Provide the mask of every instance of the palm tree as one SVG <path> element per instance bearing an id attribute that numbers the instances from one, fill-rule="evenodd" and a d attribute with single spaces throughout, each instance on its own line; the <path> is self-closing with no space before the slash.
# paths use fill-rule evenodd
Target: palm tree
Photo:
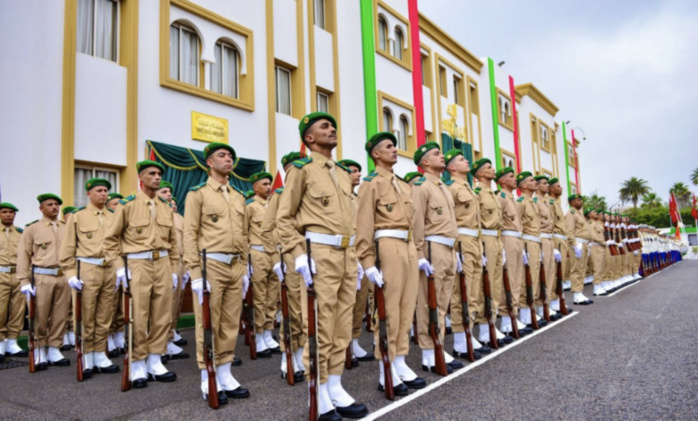
<path id="1" fill-rule="evenodd" d="M 624 202 L 628 201 L 632 201 L 634 208 L 637 208 L 637 203 L 640 197 L 650 192 L 651 189 L 647 186 L 647 182 L 645 180 L 634 177 L 631 177 L 631 179 L 624 181 L 620 190 L 619 191 L 620 195 L 620 199 Z"/>
<path id="2" fill-rule="evenodd" d="M 688 206 L 691 198 L 691 192 L 685 184 L 681 182 L 676 182 L 670 190 L 670 193 L 673 193 L 677 201 L 678 205 L 680 209 Z"/>
<path id="3" fill-rule="evenodd" d="M 662 202 L 660 198 L 654 193 L 648 193 L 642 196 L 642 206 L 645 207 L 650 208 L 654 208 L 662 206 Z"/>
<path id="4" fill-rule="evenodd" d="M 584 197 L 584 203 L 585 207 L 593 208 L 594 209 L 607 210 L 608 206 L 605 197 L 598 195 L 597 191 L 593 191 L 592 195 Z"/>
<path id="5" fill-rule="evenodd" d="M 698 185 L 698 168 L 696 168 L 693 172 L 691 176 L 691 180 L 692 184 L 697 185 Z"/>

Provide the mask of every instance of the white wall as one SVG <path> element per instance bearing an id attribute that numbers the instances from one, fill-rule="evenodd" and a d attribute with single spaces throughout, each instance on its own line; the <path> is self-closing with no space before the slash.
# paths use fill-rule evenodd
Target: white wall
<path id="1" fill-rule="evenodd" d="M 294 17 L 296 16 L 296 1 L 292 0 L 274 0 L 273 4 L 274 54 L 275 58 L 297 67 L 298 63 L 297 34 L 297 21 Z"/>

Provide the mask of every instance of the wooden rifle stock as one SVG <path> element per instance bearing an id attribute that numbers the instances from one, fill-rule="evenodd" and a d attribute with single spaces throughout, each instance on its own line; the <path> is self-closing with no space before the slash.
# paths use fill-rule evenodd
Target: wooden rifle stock
<path id="1" fill-rule="evenodd" d="M 249 345 L 250 353 L 250 360 L 257 360 L 256 344 L 254 332 L 255 328 L 254 305 L 254 288 L 252 280 L 250 279 L 247 293 L 244 300 L 245 320 L 245 343 Z M 248 253 L 248 266 L 251 266 L 251 255 Z"/>
<path id="2" fill-rule="evenodd" d="M 608 241 L 612 239 L 612 234 L 611 234 L 609 226 L 605 225 L 604 226 L 604 237 L 605 241 Z M 608 244 L 610 254 L 613 256 L 617 256 L 618 254 L 618 249 L 616 245 L 614 244 L 610 244 L 609 246 Z"/>
<path id="3" fill-rule="evenodd" d="M 74 315 L 75 317 L 75 333 L 76 337 L 75 342 L 76 353 L 77 381 L 81 383 L 84 379 L 83 374 L 83 348 L 82 325 L 82 290 L 76 290 Z M 80 279 L 81 266 L 81 262 L 78 258 L 77 263 L 77 278 Z"/>
<path id="4" fill-rule="evenodd" d="M 435 289 L 435 282 L 433 273 L 427 277 L 428 295 L 429 329 L 429 333 L 434 344 L 435 366 L 435 372 L 442 376 L 448 375 L 446 366 L 443 348 L 440 338 L 440 329 L 438 321 L 438 316 L 437 299 Z M 428 259 L 430 266 L 432 261 L 431 256 L 431 242 L 427 242 L 428 252 Z"/>
<path id="5" fill-rule="evenodd" d="M 538 330 L 539 328 L 536 315 L 534 299 L 533 294 L 533 287 L 530 269 L 530 265 L 527 263 L 525 263 L 525 272 L 526 294 L 527 292 L 526 301 L 530 311 L 531 325 L 534 330 Z M 524 244 L 525 248 L 525 252 L 528 257 L 526 244 Z"/>
<path id="6" fill-rule="evenodd" d="M 313 284 L 307 287 L 308 313 L 308 335 L 309 357 L 309 381 L 308 385 L 309 393 L 309 421 L 316 421 L 318 418 L 318 401 L 319 351 L 317 337 L 317 299 Z M 309 239 L 306 239 L 306 247 L 309 271 L 312 280 L 312 270 L 311 243 Z"/>
<path id="7" fill-rule="evenodd" d="M 282 339 L 284 344 L 284 351 L 286 358 L 286 366 L 287 372 L 286 376 L 288 385 L 292 386 L 295 384 L 293 363 L 292 342 L 291 336 L 290 317 L 288 298 L 288 287 L 285 281 L 286 269 L 283 253 L 280 254 L 280 263 L 282 272 L 284 279 L 281 283 L 281 299 L 282 321 L 284 332 Z"/>
<path id="8" fill-rule="evenodd" d="M 498 341 L 497 341 L 493 318 L 492 300 L 489 276 L 487 265 L 483 265 L 483 275 L 482 273 L 483 290 L 485 302 L 485 306 L 484 310 L 486 319 L 487 319 L 489 332 L 490 346 L 493 349 L 499 349 Z M 483 242 L 483 255 L 486 259 L 485 246 Z M 512 325 L 515 323 L 512 319 Z"/>
<path id="9" fill-rule="evenodd" d="M 202 312 L 202 316 L 204 339 L 203 343 L 204 349 L 203 348 L 204 361 L 208 377 L 208 404 L 214 410 L 219 408 L 219 404 L 217 392 L 217 383 L 215 367 L 215 360 L 214 337 L 212 327 L 212 322 L 210 306 L 210 293 L 207 287 L 207 270 L 206 272 L 207 258 L 206 249 L 202 249 L 202 273 L 203 289 Z"/>
<path id="10" fill-rule="evenodd" d="M 461 242 L 459 241 L 458 245 L 459 251 L 459 258 L 461 261 L 462 270 L 460 274 L 460 290 L 462 306 L 462 322 L 466 338 L 467 356 L 467 360 L 471 362 L 475 362 L 475 356 L 472 341 L 472 335 L 470 327 L 469 304 L 467 293 L 467 288 L 462 250 Z"/>
<path id="11" fill-rule="evenodd" d="M 542 303 L 543 309 L 543 317 L 547 322 L 551 322 L 549 308 L 547 300 L 547 289 L 545 271 L 545 266 L 543 260 L 541 258 L 539 279 L 540 285 L 540 292 L 539 296 Z"/>
<path id="12" fill-rule="evenodd" d="M 35 330 L 36 308 L 36 302 L 35 295 L 29 293 L 29 333 L 28 331 L 29 338 L 29 373 L 35 373 L 35 355 L 36 347 Z M 35 265 L 31 264 L 31 271 L 30 284 L 33 291 L 36 292 L 35 287 Z"/>
<path id="13" fill-rule="evenodd" d="M 559 298 L 560 306 L 560 312 L 565 316 L 569 314 L 565 301 L 564 294 L 563 285 L 562 266 L 562 262 L 556 262 L 556 292 Z"/>
<path id="14" fill-rule="evenodd" d="M 394 391 L 392 379 L 391 363 L 389 359 L 389 345 L 387 329 L 387 319 L 383 287 L 375 285 L 374 292 L 375 305 L 378 317 L 379 344 L 379 348 L 381 355 L 381 361 L 384 371 L 384 387 L 386 400 L 394 400 Z M 375 240 L 375 266 L 380 274 L 381 269 L 381 263 L 379 251 L 379 241 Z"/>
<path id="15" fill-rule="evenodd" d="M 512 336 L 516 339 L 520 338 L 517 321 L 513 313 L 514 311 L 513 303 L 512 294 L 508 272 L 506 265 L 503 265 L 503 282 L 505 290 L 506 301 L 507 311 L 511 321 L 512 329 Z"/>
<path id="16" fill-rule="evenodd" d="M 130 289 L 131 279 L 129 279 L 129 273 L 127 259 L 128 258 L 124 257 L 124 275 L 126 278 L 128 286 L 124 287 L 123 300 L 124 298 L 124 324 L 125 334 L 128 344 L 124 357 L 124 369 L 122 374 L 121 391 L 124 392 L 131 390 L 130 371 L 132 357 L 133 343 L 133 315 L 132 298 Z"/>

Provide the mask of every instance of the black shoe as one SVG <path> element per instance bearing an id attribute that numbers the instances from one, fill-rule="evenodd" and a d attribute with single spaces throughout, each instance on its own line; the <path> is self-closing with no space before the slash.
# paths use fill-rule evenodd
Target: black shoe
<path id="1" fill-rule="evenodd" d="M 1 355 L 0 356 L 0 363 L 4 363 L 5 359 L 5 355 L 3 354 Z"/>
<path id="2" fill-rule="evenodd" d="M 409 394 L 409 390 L 407 386 L 405 384 L 401 383 L 393 387 L 393 392 L 395 396 L 406 396 Z M 377 390 L 381 392 L 384 392 L 385 390 L 384 386 L 379 383 Z"/>
<path id="3" fill-rule="evenodd" d="M 101 373 L 110 374 L 118 373 L 120 370 L 119 366 L 113 364 L 107 367 L 101 367 L 95 366 L 93 370 L 97 373 Z"/>
<path id="4" fill-rule="evenodd" d="M 500 341 L 502 341 L 506 344 L 509 344 L 513 342 L 513 338 L 508 336 L 506 336 Z M 499 339 L 498 340 L 499 342 Z"/>
<path id="5" fill-rule="evenodd" d="M 117 348 L 119 354 L 124 355 L 125 355 L 126 351 L 125 348 L 121 347 L 119 348 Z"/>
<path id="6" fill-rule="evenodd" d="M 303 382 L 305 380 L 304 375 L 302 371 L 298 371 L 294 373 L 294 382 L 297 383 Z"/>
<path id="7" fill-rule="evenodd" d="M 451 367 L 454 371 L 460 369 L 464 367 L 464 364 L 459 361 L 454 359 L 454 360 L 446 364 L 447 366 Z"/>
<path id="8" fill-rule="evenodd" d="M 176 373 L 168 371 L 169 372 L 163 373 L 165 374 L 157 375 L 152 373 L 148 373 L 148 381 L 169 382 L 174 382 L 176 379 Z"/>
<path id="9" fill-rule="evenodd" d="M 335 407 L 338 414 L 345 418 L 356 419 L 362 418 L 366 416 L 369 412 L 367 408 L 364 404 L 358 403 L 354 403 L 345 407 Z"/>
<path id="10" fill-rule="evenodd" d="M 223 391 L 219 391 L 218 393 L 217 391 L 218 404 L 220 405 L 224 405 L 228 404 L 228 399 L 226 395 Z M 208 395 L 203 395 L 203 400 L 207 402 L 208 402 Z"/>
<path id="11" fill-rule="evenodd" d="M 362 362 L 366 362 L 375 361 L 375 357 L 374 354 L 369 352 L 365 356 L 361 357 L 356 357 L 358 361 Z"/>
<path id="12" fill-rule="evenodd" d="M 430 366 L 422 365 L 422 369 L 423 371 L 435 373 L 435 366 Z M 452 374 L 453 370 L 453 368 L 447 364 L 446 365 L 447 374 Z"/>
<path id="13" fill-rule="evenodd" d="M 68 344 L 64 344 L 59 348 L 61 352 L 69 351 L 71 348 L 72 347 Z"/>
<path id="14" fill-rule="evenodd" d="M 256 351 L 258 352 L 256 354 L 257 358 L 271 358 L 272 356 L 272 352 L 268 349 L 263 350 L 265 351 Z"/>
<path id="15" fill-rule="evenodd" d="M 63 358 L 59 360 L 54 362 L 49 361 L 48 364 L 52 366 L 59 366 L 61 367 L 70 366 L 70 360 L 67 359 L 67 358 Z"/>
<path id="16" fill-rule="evenodd" d="M 44 362 L 43 363 L 35 364 L 35 371 L 43 371 L 47 370 L 48 366 L 48 363 Z"/>
<path id="17" fill-rule="evenodd" d="M 483 344 L 480 348 L 474 349 L 474 351 L 483 355 L 491 354 L 492 350 L 490 347 L 484 345 Z"/>
<path id="18" fill-rule="evenodd" d="M 578 302 L 574 302 L 575 305 L 589 305 L 593 303 L 593 301 L 586 299 L 588 300 Z"/>
<path id="19" fill-rule="evenodd" d="M 452 334 L 452 327 L 448 326 L 445 329 L 445 334 L 448 335 Z"/>
<path id="20" fill-rule="evenodd" d="M 598 293 L 594 293 L 593 296 L 607 296 L 608 294 L 608 290 L 607 292 L 596 294 Z"/>
<path id="21" fill-rule="evenodd" d="M 426 381 L 423 378 L 417 377 L 414 380 L 410 381 L 404 381 L 403 379 L 403 384 L 405 384 L 408 388 L 413 389 L 423 389 L 427 385 Z"/>
<path id="22" fill-rule="evenodd" d="M 231 366 L 235 366 L 235 367 L 243 365 L 242 364 L 242 360 L 238 357 L 234 357 L 233 362 L 232 360 Z"/>
<path id="23" fill-rule="evenodd" d="M 282 352 L 279 346 L 278 346 L 274 348 L 269 348 L 270 352 L 273 354 L 281 354 Z"/>
<path id="24" fill-rule="evenodd" d="M 8 356 L 16 358 L 24 358 L 28 357 L 28 351 L 26 350 L 22 350 L 13 354 L 9 353 L 4 354 L 7 356 Z"/>
<path id="25" fill-rule="evenodd" d="M 351 360 L 351 367 L 354 368 L 358 367 L 359 365 L 359 361 L 356 357 L 352 357 Z"/>
<path id="26" fill-rule="evenodd" d="M 547 326 L 548 322 L 547 321 L 542 319 L 543 320 L 538 321 L 538 325 L 540 329 L 541 328 Z"/>
<path id="27" fill-rule="evenodd" d="M 176 345 L 180 347 L 184 347 L 185 346 L 189 343 L 188 342 L 185 338 L 180 338 L 179 340 L 172 342 Z"/>
<path id="28" fill-rule="evenodd" d="M 143 388 L 147 387 L 147 380 L 144 378 L 140 378 L 132 381 L 131 382 L 132 387 L 136 389 Z"/>
<path id="29" fill-rule="evenodd" d="M 520 336 L 523 332 L 523 335 L 527 335 L 533 333 L 533 329 L 529 326 L 528 326 L 524 328 L 519 330 Z"/>
<path id="30" fill-rule="evenodd" d="M 574 312 L 575 310 L 572 308 L 568 307 L 567 309 L 568 313 L 568 315 Z"/>
<path id="31" fill-rule="evenodd" d="M 240 386 L 239 387 L 233 390 L 224 390 L 225 395 L 233 399 L 241 399 L 248 398 L 250 395 L 249 390 Z"/>
<path id="32" fill-rule="evenodd" d="M 166 358 L 170 360 L 175 360 L 188 359 L 190 358 L 189 354 L 183 351 L 180 352 L 176 354 L 166 354 Z"/>
<path id="33" fill-rule="evenodd" d="M 120 353 L 118 348 L 115 348 L 107 353 L 109 358 L 111 359 L 119 357 L 119 355 Z"/>
<path id="34" fill-rule="evenodd" d="M 564 316 L 560 313 L 556 313 L 556 314 L 550 316 L 551 320 L 551 321 L 555 321 L 559 320 Z"/>
<path id="35" fill-rule="evenodd" d="M 87 379 L 91 378 L 93 373 L 92 369 L 84 369 L 82 375 L 83 373 L 83 379 Z"/>
<path id="36" fill-rule="evenodd" d="M 167 365 L 169 360 L 166 354 L 162 354 L 164 355 L 161 355 L 161 362 L 163 365 Z"/>
<path id="37" fill-rule="evenodd" d="M 342 416 L 338 414 L 336 410 L 331 410 L 333 411 L 328 411 L 328 412 L 319 416 L 318 421 L 340 421 L 342 420 Z"/>
<path id="38" fill-rule="evenodd" d="M 469 359 L 469 357 L 468 352 L 462 352 L 456 351 L 454 348 L 453 352 L 454 356 L 461 359 Z M 474 360 L 478 360 L 483 357 L 482 356 L 479 352 L 475 351 L 473 352 L 474 356 Z"/>

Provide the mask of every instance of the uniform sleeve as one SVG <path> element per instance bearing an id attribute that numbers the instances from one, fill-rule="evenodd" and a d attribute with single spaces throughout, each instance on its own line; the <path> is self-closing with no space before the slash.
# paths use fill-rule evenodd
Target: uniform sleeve
<path id="1" fill-rule="evenodd" d="M 296 228 L 296 214 L 300 205 L 301 200 L 305 191 L 305 185 L 306 173 L 303 169 L 299 169 L 292 167 L 288 175 L 287 185 L 283 193 L 280 198 L 278 212 L 276 218 L 277 229 L 282 246 L 285 253 L 290 253 L 294 259 L 305 253 L 303 237 Z"/>
<path id="2" fill-rule="evenodd" d="M 168 254 L 172 267 L 172 272 L 177 273 L 179 265 L 180 255 L 179 247 L 182 245 L 179 244 L 176 226 L 174 219 L 174 212 L 170 210 L 171 214 L 172 224 L 169 231 L 169 240 L 170 248 Z"/>
<path id="3" fill-rule="evenodd" d="M 576 243 L 575 230 L 575 218 L 573 212 L 568 212 L 565 218 L 567 233 L 568 243 L 570 247 L 575 247 Z"/>
<path id="4" fill-rule="evenodd" d="M 118 206 L 115 211 L 113 220 L 111 224 L 107 229 L 104 239 L 104 253 L 108 263 L 117 270 L 124 267 L 124 263 L 121 257 L 121 236 L 125 225 L 126 213 L 126 205 Z"/>
<path id="5" fill-rule="evenodd" d="M 202 278 L 202 272 L 201 268 L 198 244 L 198 240 L 200 233 L 200 226 L 201 208 L 202 202 L 200 192 L 192 191 L 187 194 L 185 205 L 184 228 L 183 233 L 184 263 L 189 269 L 192 280 L 197 280 Z"/>
<path id="6" fill-rule="evenodd" d="M 276 225 L 275 220 L 277 213 L 280 194 L 274 194 L 270 200 L 262 222 L 261 231 L 262 244 L 266 252 L 270 254 L 272 259 L 272 265 L 274 265 L 280 261 L 280 256 L 277 249 L 277 244 L 273 244 L 274 240 L 274 235 L 273 235 Z"/>
<path id="7" fill-rule="evenodd" d="M 33 239 L 33 231 L 32 227 L 28 227 L 23 233 L 20 238 L 17 249 L 17 278 L 21 285 L 24 286 L 30 283 L 31 267 L 31 258 Z"/>
<path id="8" fill-rule="evenodd" d="M 411 193 L 413 201 L 414 213 L 414 225 L 413 236 L 419 259 L 426 258 L 426 254 L 424 249 L 425 221 L 427 205 L 428 200 L 427 199 L 428 192 L 426 192 L 426 188 L 422 186 L 413 186 Z"/>
<path id="9" fill-rule="evenodd" d="M 59 264 L 67 279 L 77 276 L 76 261 L 77 240 L 76 235 L 77 230 L 76 226 L 79 218 L 77 214 L 73 214 L 66 225 L 59 256 Z"/>
<path id="10" fill-rule="evenodd" d="M 375 227 L 375 205 L 376 201 L 375 194 L 375 183 L 365 182 L 360 185 L 358 195 L 358 201 L 356 231 L 357 240 L 356 245 L 357 256 L 364 269 L 367 269 L 375 266 L 375 254 L 373 244 L 373 239 Z"/>
<path id="11" fill-rule="evenodd" d="M 242 259 L 241 259 L 243 264 L 247 265 L 249 258 L 249 217 L 247 212 L 243 213 L 242 232 L 242 241 L 243 246 Z M 240 201 L 242 206 L 245 207 L 245 200 L 243 195 L 237 195 L 238 200 Z"/>

